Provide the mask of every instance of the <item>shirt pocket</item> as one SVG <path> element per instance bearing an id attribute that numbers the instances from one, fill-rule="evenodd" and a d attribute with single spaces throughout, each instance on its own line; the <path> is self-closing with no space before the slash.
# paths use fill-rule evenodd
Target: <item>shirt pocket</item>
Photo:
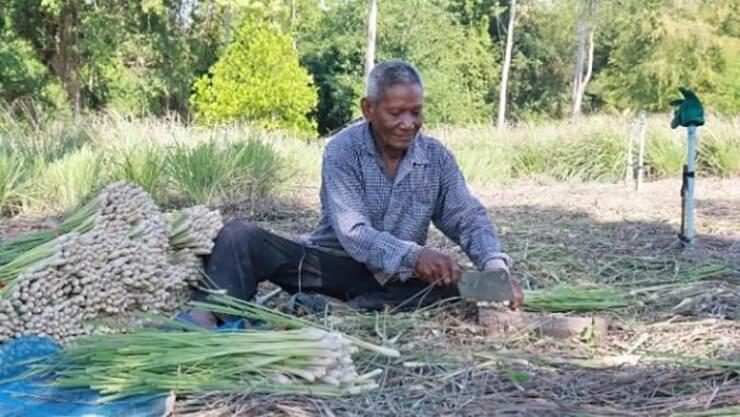
<path id="1" fill-rule="evenodd" d="M 413 194 L 413 201 L 415 205 L 419 205 L 432 210 L 437 198 L 438 187 L 436 185 L 437 181 L 427 165 L 416 165 L 414 168 L 414 174 L 412 178 Z"/>

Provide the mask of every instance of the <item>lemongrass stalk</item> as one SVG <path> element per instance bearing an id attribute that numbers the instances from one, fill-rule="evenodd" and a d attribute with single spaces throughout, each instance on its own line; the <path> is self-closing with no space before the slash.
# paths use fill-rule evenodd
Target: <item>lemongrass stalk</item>
<path id="1" fill-rule="evenodd" d="M 183 393 L 195 393 L 209 391 L 229 391 L 314 394 L 327 396 L 342 395 L 367 389 L 372 383 L 356 387 L 331 387 L 324 367 L 318 366 L 310 358 L 323 358 L 327 351 L 322 344 L 326 338 L 316 338 L 323 331 L 315 330 L 280 331 L 215 333 L 199 332 L 197 338 L 190 332 L 167 332 L 147 329 L 128 334 L 82 338 L 49 360 L 36 365 L 35 373 L 55 372 L 58 376 L 58 385 L 69 387 L 86 387 L 98 390 L 108 400 L 141 393 L 172 391 Z M 294 375 L 303 380 L 289 385 L 276 383 L 271 375 L 276 373 Z M 289 342 L 279 349 L 273 349 L 283 334 Z M 250 343 L 255 345 L 247 349 L 242 346 Z M 289 346 L 293 346 L 298 349 L 290 353 Z M 328 373 L 337 376 L 338 369 Z M 301 335 L 309 338 L 299 342 Z M 317 378 L 322 378 L 323 383 L 317 383 Z"/>
<path id="2" fill-rule="evenodd" d="M 382 369 L 379 368 L 361 375 L 356 378 L 356 381 L 359 382 L 366 381 L 376 377 L 377 376 L 381 375 L 383 373 Z"/>
<path id="3" fill-rule="evenodd" d="M 213 312 L 261 320 L 277 324 L 281 324 L 291 328 L 298 328 L 312 326 L 328 331 L 332 331 L 329 327 L 267 308 L 253 303 L 243 301 L 226 295 L 211 294 L 207 297 L 210 303 L 194 302 L 190 304 L 195 308 Z M 373 344 L 349 335 L 344 336 L 358 347 L 389 357 L 400 357 L 400 353 L 398 350 Z"/>
<path id="4" fill-rule="evenodd" d="M 0 245 L 0 266 L 4 266 L 17 258 L 39 246 L 54 240 L 58 236 L 73 232 L 84 233 L 90 231 L 94 225 L 94 218 L 101 202 L 104 198 L 103 194 L 99 194 L 83 206 L 74 211 L 60 223 L 57 228 L 50 228 L 32 232 L 9 241 L 5 242 Z"/>

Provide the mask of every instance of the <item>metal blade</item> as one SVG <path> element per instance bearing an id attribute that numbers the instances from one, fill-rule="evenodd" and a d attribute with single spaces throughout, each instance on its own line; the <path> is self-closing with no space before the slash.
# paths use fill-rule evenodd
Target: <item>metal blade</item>
<path id="1" fill-rule="evenodd" d="M 458 285 L 458 290 L 463 298 L 476 301 L 483 301 L 498 302 L 509 301 L 513 299 L 513 289 L 509 275 L 504 271 L 465 271 L 462 275 Z"/>

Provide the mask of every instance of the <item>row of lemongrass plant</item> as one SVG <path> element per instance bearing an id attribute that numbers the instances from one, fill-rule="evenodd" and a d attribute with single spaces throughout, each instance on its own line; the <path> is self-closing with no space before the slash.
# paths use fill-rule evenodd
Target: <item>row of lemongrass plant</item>
<path id="1" fill-rule="evenodd" d="M 214 206 L 228 201 L 252 199 L 267 196 L 289 173 L 283 160 L 270 143 L 259 139 L 232 141 L 214 139 L 206 142 L 165 145 L 144 142 L 127 146 L 98 146 L 87 144 L 56 159 L 46 159 L 41 155 L 26 159 L 21 154 L 12 152 L 0 153 L 0 215 L 33 214 L 54 214 L 75 208 L 88 196 L 111 182 L 122 180 L 142 187 L 162 206 L 203 204 Z"/>
<path id="2" fill-rule="evenodd" d="M 633 136 L 633 162 L 637 165 L 638 151 L 637 117 L 589 116 L 577 122 L 565 121 L 536 124 L 520 124 L 498 132 L 492 126 L 452 127 L 439 126 L 429 129 L 430 133 L 441 140 L 452 149 L 466 177 L 474 183 L 484 184 L 521 178 L 548 181 L 597 181 L 616 182 L 625 179 L 629 138 Z M 698 163 L 700 175 L 731 177 L 740 175 L 740 117 L 709 117 L 706 125 L 699 129 L 699 148 Z M 671 129 L 669 123 L 671 115 L 651 115 L 646 121 L 645 159 L 646 177 L 650 179 L 680 176 L 687 152 L 686 128 Z"/>
<path id="3" fill-rule="evenodd" d="M 75 206 L 92 191 L 112 181 L 123 180 L 139 185 L 152 195 L 160 205 L 187 204 L 217 204 L 236 199 L 260 198 L 276 190 L 294 190 L 306 185 L 318 186 L 324 140 L 290 138 L 276 132 L 263 132 L 243 125 L 209 129 L 188 125 L 176 119 L 132 119 L 110 114 L 81 118 L 76 121 L 28 122 L 0 111 L 0 215 L 59 212 Z M 553 122 L 538 124 L 523 124 L 498 132 L 490 126 L 457 127 L 431 126 L 426 130 L 452 149 L 466 177 L 473 183 L 483 184 L 520 179 L 551 181 L 621 181 L 625 177 L 628 136 L 634 119 L 612 116 L 592 116 L 577 122 Z M 707 126 L 700 128 L 699 175 L 740 176 L 740 119 L 709 117 Z M 671 130 L 668 126 L 669 114 L 648 117 L 645 161 L 648 179 L 679 175 L 685 159 L 685 129 Z"/>

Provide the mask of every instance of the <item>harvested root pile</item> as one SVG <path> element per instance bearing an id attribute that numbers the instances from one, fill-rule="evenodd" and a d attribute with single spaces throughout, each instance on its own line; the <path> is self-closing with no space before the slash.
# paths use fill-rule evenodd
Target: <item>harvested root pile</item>
<path id="1" fill-rule="evenodd" d="M 116 183 L 109 186 L 91 202 L 70 217 L 77 219 L 74 223 L 87 225 L 24 252 L 0 268 L 0 283 L 4 286 L 0 300 L 0 341 L 23 335 L 47 335 L 62 343 L 78 335 L 91 334 L 95 329 L 89 321 L 109 317 L 125 317 L 136 310 L 173 312 L 189 298 L 189 283 L 196 281 L 199 273 L 197 254 L 202 254 L 210 247 L 205 241 L 206 237 L 215 235 L 220 227 L 216 213 L 206 215 L 207 223 L 197 219 L 197 224 L 205 224 L 195 231 L 182 231 L 178 234 L 191 235 L 195 250 L 186 244 L 179 252 L 170 247 L 171 236 L 167 221 L 149 195 L 140 188 L 121 183 Z M 192 209 L 186 217 L 200 219 L 207 209 Z"/>
<path id="2" fill-rule="evenodd" d="M 341 334 L 308 327 L 296 330 L 278 331 L 272 330 L 213 332 L 189 326 L 181 331 L 169 331 L 154 329 L 140 329 L 130 333 L 90 336 L 78 338 L 50 360 L 41 359 L 42 363 L 32 364 L 33 373 L 47 374 L 51 371 L 57 376 L 55 383 L 67 387 L 91 388 L 101 392 L 105 401 L 137 394 L 174 391 L 178 394 L 218 392 L 254 392 L 310 394 L 331 396 L 358 393 L 378 387 L 373 378 L 379 371 L 358 376 L 351 356 L 359 350 Z"/>
<path id="3" fill-rule="evenodd" d="M 203 206 L 194 206 L 196 207 L 186 208 L 174 214 L 169 222 L 170 224 L 170 245 L 174 251 L 189 250 L 197 255 L 207 255 L 211 253 L 215 239 L 222 226 L 222 219 L 220 215 L 217 211 L 212 211 Z"/>
<path id="4" fill-rule="evenodd" d="M 172 215 L 168 220 L 170 232 L 169 237 L 169 244 L 174 253 L 173 263 L 179 266 L 184 279 L 188 283 L 194 286 L 197 282 L 200 275 L 189 272 L 200 268 L 200 256 L 211 254 L 217 234 L 223 226 L 221 214 L 217 211 L 212 211 L 203 206 L 195 206 L 190 208 L 186 208 Z"/>

